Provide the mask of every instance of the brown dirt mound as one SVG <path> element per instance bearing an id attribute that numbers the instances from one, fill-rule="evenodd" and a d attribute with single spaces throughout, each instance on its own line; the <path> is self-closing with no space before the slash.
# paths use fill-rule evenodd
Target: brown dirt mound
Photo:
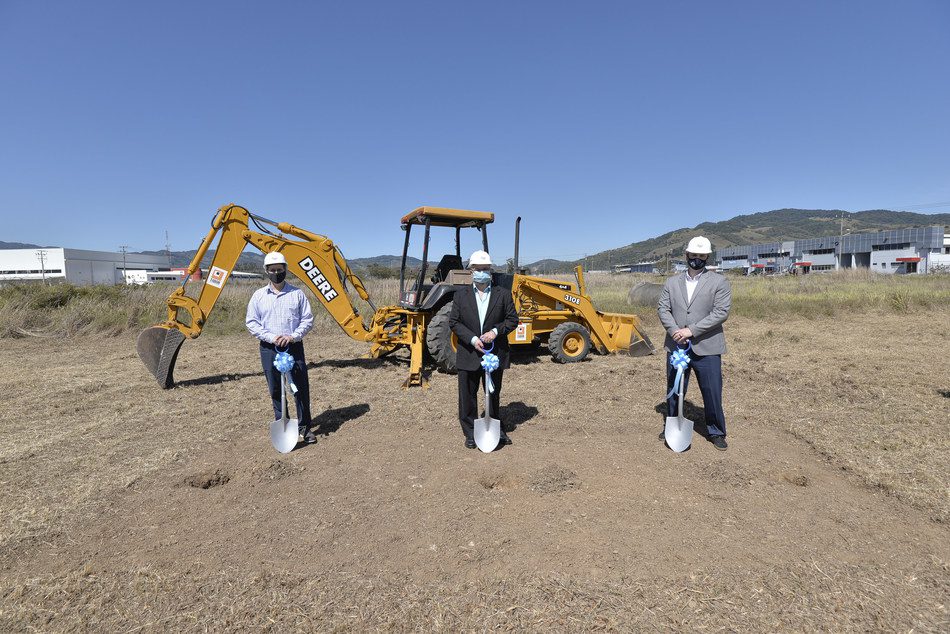
<path id="1" fill-rule="evenodd" d="M 580 482 L 575 472 L 556 465 L 550 465 L 541 469 L 534 474 L 531 480 L 531 489 L 542 494 L 557 493 L 577 488 L 580 486 Z"/>
<path id="2" fill-rule="evenodd" d="M 182 480 L 183 484 L 191 487 L 203 489 L 209 489 L 227 484 L 231 479 L 228 474 L 220 470 L 206 471 L 200 473 L 187 476 Z"/>

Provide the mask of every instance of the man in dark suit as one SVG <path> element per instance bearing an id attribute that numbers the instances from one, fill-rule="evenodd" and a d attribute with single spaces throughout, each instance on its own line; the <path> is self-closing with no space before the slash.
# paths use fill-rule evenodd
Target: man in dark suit
<path id="1" fill-rule="evenodd" d="M 509 368 L 509 347 L 507 335 L 517 327 L 518 319 L 510 291 L 503 288 L 492 289 L 491 259 L 486 251 L 476 251 L 471 255 L 469 266 L 473 274 L 473 285 L 455 293 L 449 324 L 458 339 L 457 360 L 459 391 L 459 417 L 467 448 L 475 448 L 474 431 L 474 420 L 478 417 L 477 396 L 480 384 L 484 382 L 484 371 L 481 365 L 482 354 L 493 345 L 491 352 L 499 357 L 499 368 L 490 374 L 495 391 L 490 395 L 492 417 L 499 418 L 500 394 L 504 369 Z M 500 444 L 512 445 L 502 425 Z"/>

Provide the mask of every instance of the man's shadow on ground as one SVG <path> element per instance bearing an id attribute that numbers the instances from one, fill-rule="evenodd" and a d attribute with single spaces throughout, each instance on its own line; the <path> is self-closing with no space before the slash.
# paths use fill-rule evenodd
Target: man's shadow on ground
<path id="1" fill-rule="evenodd" d="M 316 416 L 312 421 L 313 430 L 316 435 L 327 436 L 338 431 L 343 425 L 364 415 L 370 411 L 370 405 L 366 403 L 362 403 L 339 408 L 329 409 Z"/>
<path id="2" fill-rule="evenodd" d="M 528 405 L 520 401 L 516 401 L 501 407 L 501 411 L 502 429 L 506 435 L 516 431 L 518 427 L 537 415 L 539 411 L 536 407 Z M 499 444 L 495 451 L 503 451 L 507 446 L 503 444 Z M 484 410 L 479 413 L 480 418 L 484 416 Z"/>
<path id="3" fill-rule="evenodd" d="M 515 432 L 517 428 L 536 416 L 539 412 L 538 408 L 526 404 L 520 401 L 509 403 L 501 408 L 504 413 L 503 420 L 504 429 L 505 433 Z"/>

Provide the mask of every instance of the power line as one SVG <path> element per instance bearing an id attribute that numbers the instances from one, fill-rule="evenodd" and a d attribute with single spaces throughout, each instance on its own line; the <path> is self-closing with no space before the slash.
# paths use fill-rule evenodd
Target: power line
<path id="1" fill-rule="evenodd" d="M 928 203 L 892 205 L 888 207 L 895 207 L 904 210 L 916 210 L 933 208 L 946 207 L 950 206 L 950 201 L 945 201 L 941 202 L 932 202 Z"/>

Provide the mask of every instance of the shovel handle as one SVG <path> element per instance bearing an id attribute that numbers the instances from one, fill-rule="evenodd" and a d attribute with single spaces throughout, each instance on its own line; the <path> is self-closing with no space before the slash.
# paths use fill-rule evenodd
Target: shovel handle
<path id="1" fill-rule="evenodd" d="M 286 387 L 286 377 L 282 372 L 281 377 L 281 390 L 282 412 L 282 420 L 287 420 L 288 416 L 287 408 Z"/>
<path id="2" fill-rule="evenodd" d="M 680 419 L 684 418 L 683 417 L 684 387 L 687 377 L 688 368 L 683 371 L 683 375 L 681 378 L 678 391 L 678 414 Z"/>

